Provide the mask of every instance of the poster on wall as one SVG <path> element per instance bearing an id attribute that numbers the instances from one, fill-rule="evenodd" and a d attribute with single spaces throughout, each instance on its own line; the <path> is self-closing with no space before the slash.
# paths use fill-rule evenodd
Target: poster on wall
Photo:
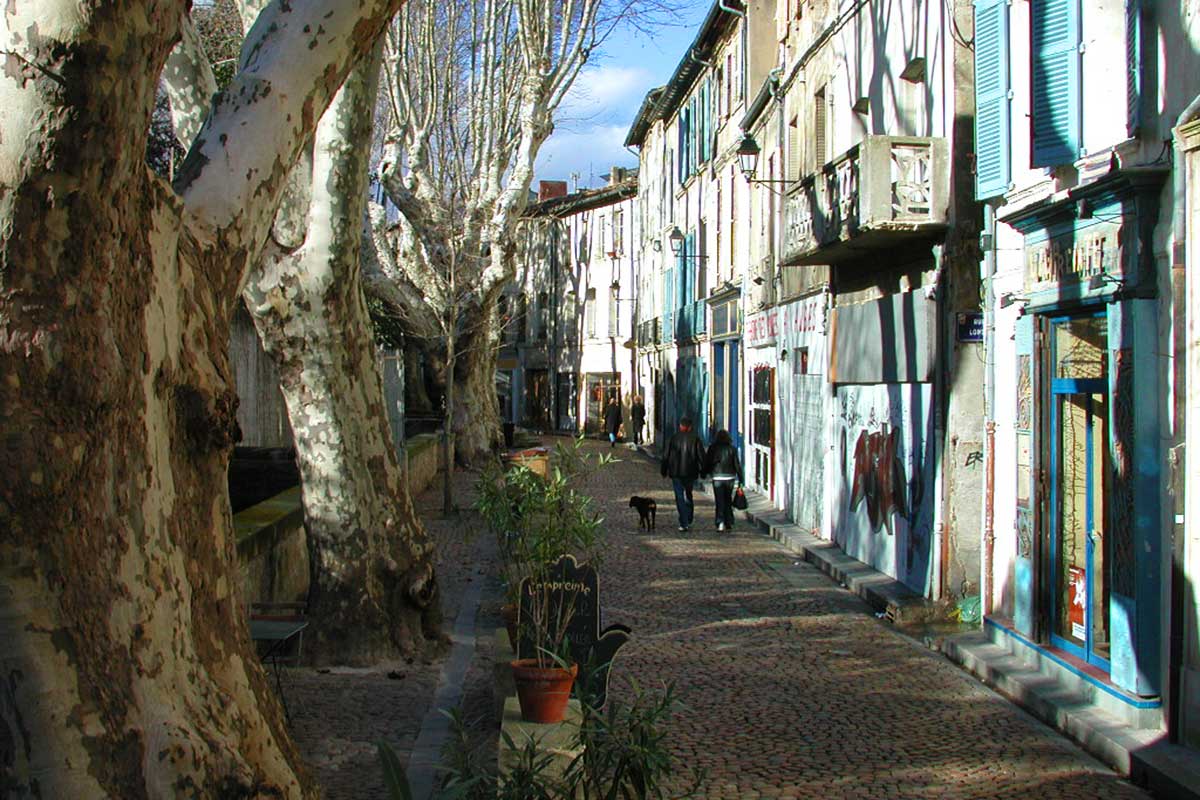
<path id="1" fill-rule="evenodd" d="M 1087 596 L 1086 569 L 1071 564 L 1068 569 L 1069 573 L 1069 600 L 1068 619 L 1072 638 L 1082 641 L 1086 641 L 1085 615 Z"/>

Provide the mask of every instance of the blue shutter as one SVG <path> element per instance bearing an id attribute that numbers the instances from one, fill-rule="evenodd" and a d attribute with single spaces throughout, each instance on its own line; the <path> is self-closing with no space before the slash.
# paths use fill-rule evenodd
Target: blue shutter
<path id="1" fill-rule="evenodd" d="M 1030 13 L 1032 36 L 1032 166 L 1040 167 L 1071 163 L 1081 154 L 1081 93 L 1079 0 L 1032 0 Z"/>
<path id="2" fill-rule="evenodd" d="M 977 158 L 976 165 L 976 199 L 984 199 L 1000 195 L 1007 191 L 1010 181 L 1010 116 L 1008 4 L 1006 0 L 977 0 L 975 11 L 975 54 L 976 102 L 975 137 Z"/>
<path id="3" fill-rule="evenodd" d="M 1138 134 L 1141 124 L 1142 82 L 1143 72 L 1141 10 L 1142 0 L 1126 0 L 1126 9 L 1127 103 L 1127 134 L 1132 137 Z"/>
<path id="4" fill-rule="evenodd" d="M 687 177 L 686 168 L 687 125 L 686 114 L 686 110 L 681 110 L 677 118 L 677 172 L 679 184 L 682 184 Z"/>
<path id="5" fill-rule="evenodd" d="M 700 115 L 696 114 L 696 98 L 692 97 L 688 104 L 688 110 L 689 132 L 691 135 L 688 139 L 688 175 L 696 175 L 696 156 L 697 144 L 696 140 L 700 137 Z"/>
<path id="6" fill-rule="evenodd" d="M 698 260 L 694 257 L 696 248 L 695 233 L 689 233 L 686 238 L 684 251 L 686 255 L 684 266 L 685 274 L 683 299 L 682 305 L 689 305 L 695 301 L 696 285 L 697 285 L 696 272 Z"/>

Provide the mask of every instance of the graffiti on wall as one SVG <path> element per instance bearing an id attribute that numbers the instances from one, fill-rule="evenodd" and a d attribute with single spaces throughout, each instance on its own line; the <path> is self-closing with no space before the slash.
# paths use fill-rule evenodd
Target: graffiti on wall
<path id="1" fill-rule="evenodd" d="M 898 459 L 898 444 L 899 430 L 884 424 L 881 429 L 873 432 L 861 431 L 855 445 L 851 468 L 853 475 L 850 499 L 850 510 L 856 510 L 865 502 L 872 531 L 879 532 L 882 526 L 889 535 L 894 535 L 893 516 L 907 517 L 906 482 L 903 466 Z"/>
<path id="2" fill-rule="evenodd" d="M 929 386 L 920 384 L 842 386 L 838 391 L 838 419 L 843 481 L 840 515 L 834 526 L 837 541 L 848 553 L 923 592 L 928 585 L 932 542 L 932 503 L 926 502 L 927 489 L 932 483 L 928 433 L 931 413 Z"/>

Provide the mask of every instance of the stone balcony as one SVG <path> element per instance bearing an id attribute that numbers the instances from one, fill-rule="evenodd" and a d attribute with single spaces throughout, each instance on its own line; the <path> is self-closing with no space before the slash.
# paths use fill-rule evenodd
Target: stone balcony
<path id="1" fill-rule="evenodd" d="M 948 221 L 949 183 L 948 142 L 945 138 L 869 136 L 816 173 L 808 175 L 789 190 L 785 205 L 785 235 L 781 265 L 834 264 L 880 251 L 945 230 Z"/>

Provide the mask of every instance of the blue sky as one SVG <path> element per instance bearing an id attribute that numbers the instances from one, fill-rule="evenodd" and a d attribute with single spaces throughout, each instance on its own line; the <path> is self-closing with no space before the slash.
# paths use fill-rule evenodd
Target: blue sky
<path id="1" fill-rule="evenodd" d="M 611 166 L 636 166 L 637 158 L 622 145 L 645 93 L 667 81 L 694 38 L 711 4 L 705 1 L 693 2 L 676 14 L 676 23 L 659 29 L 652 37 L 635 31 L 617 30 L 605 43 L 603 51 L 581 73 L 559 112 L 553 134 L 542 147 L 537 160 L 534 191 L 538 180 L 571 180 L 572 173 L 579 174 L 578 187 L 585 188 L 601 185 Z"/>

